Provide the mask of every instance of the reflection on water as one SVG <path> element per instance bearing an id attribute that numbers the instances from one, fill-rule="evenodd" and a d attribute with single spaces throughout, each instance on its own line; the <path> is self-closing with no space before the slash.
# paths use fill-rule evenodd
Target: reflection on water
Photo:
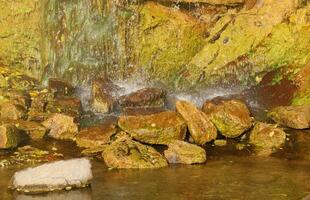
<path id="1" fill-rule="evenodd" d="M 15 193 L 13 196 L 14 196 L 14 199 L 19 200 L 91 200 L 92 198 L 90 189 L 79 189 L 81 190 L 77 190 L 58 192 L 50 193 L 46 194 L 32 195 L 28 195 Z"/>

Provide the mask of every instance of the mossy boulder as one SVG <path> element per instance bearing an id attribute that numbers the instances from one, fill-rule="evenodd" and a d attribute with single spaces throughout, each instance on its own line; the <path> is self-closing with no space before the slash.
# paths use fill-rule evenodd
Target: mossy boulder
<path id="1" fill-rule="evenodd" d="M 220 102 L 220 103 L 216 105 L 210 106 L 209 102 L 206 102 L 203 110 L 206 114 L 207 112 L 209 117 L 220 133 L 226 137 L 230 138 L 234 138 L 239 136 L 243 133 L 248 130 L 252 127 L 252 119 L 250 115 L 250 111 L 244 103 L 238 100 L 225 100 Z M 208 104 L 208 106 L 205 105 Z"/>
<path id="2" fill-rule="evenodd" d="M 4 124 L 0 126 L 0 149 L 9 149 L 18 147 L 22 142 L 25 139 L 23 134 L 13 125 L 8 124 Z"/>
<path id="3" fill-rule="evenodd" d="M 176 140 L 172 142 L 168 145 L 168 149 L 164 151 L 164 154 L 169 163 L 194 164 L 203 163 L 206 161 L 206 153 L 204 149 L 196 145 L 181 141 Z"/>
<path id="4" fill-rule="evenodd" d="M 48 136 L 49 136 L 56 139 L 67 140 L 75 140 L 75 137 L 78 132 L 78 127 L 76 123 L 74 123 L 74 118 L 63 114 L 56 113 L 49 116 L 48 119 L 43 122 L 41 124 L 49 130 L 50 130 L 48 134 Z"/>
<path id="5" fill-rule="evenodd" d="M 112 141 L 111 137 L 116 134 L 117 130 L 116 124 L 112 123 L 103 123 L 103 124 L 85 128 L 80 131 L 77 135 L 76 138 L 76 142 L 79 147 L 90 148 L 101 146 L 108 143 Z"/>
<path id="6" fill-rule="evenodd" d="M 118 124 L 120 128 L 131 135 L 135 139 L 142 142 L 150 144 L 168 144 L 174 140 L 184 140 L 186 135 L 187 127 L 184 121 L 178 113 L 170 111 L 165 111 L 167 112 L 162 112 L 154 114 L 149 115 L 127 116 L 121 116 L 119 119 Z"/>
<path id="7" fill-rule="evenodd" d="M 275 122 L 283 126 L 284 126 L 296 129 L 305 129 L 310 128 L 310 105 L 302 105 L 300 106 L 282 106 L 272 109 L 268 114 L 268 116 L 272 118 Z"/>
<path id="8" fill-rule="evenodd" d="M 167 166 L 168 164 L 165 158 L 158 152 L 152 147 L 141 144 L 128 138 L 120 138 L 113 142 L 103 151 L 102 156 L 107 166 L 113 168 L 158 168 Z"/>
<path id="9" fill-rule="evenodd" d="M 261 155 L 265 155 L 267 156 L 274 152 L 285 144 L 286 140 L 286 134 L 282 129 L 278 128 L 273 124 L 268 124 L 260 122 L 256 123 L 250 134 L 249 141 L 250 144 L 254 145 L 255 151 L 256 149 L 257 154 Z"/>
<path id="10" fill-rule="evenodd" d="M 217 135 L 217 131 L 215 127 L 212 123 L 210 119 L 206 114 L 201 111 L 194 105 L 189 102 L 183 101 L 178 101 L 176 104 L 176 109 L 184 119 L 185 120 L 189 130 L 191 136 L 196 144 L 203 145 L 215 139 Z"/>

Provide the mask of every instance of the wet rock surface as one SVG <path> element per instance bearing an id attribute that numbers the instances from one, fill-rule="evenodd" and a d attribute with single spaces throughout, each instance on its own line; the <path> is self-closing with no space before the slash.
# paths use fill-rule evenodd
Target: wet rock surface
<path id="1" fill-rule="evenodd" d="M 56 96 L 63 96 L 72 95 L 74 92 L 75 88 L 68 82 L 62 79 L 56 78 L 50 78 L 48 81 L 48 87 L 55 95 Z"/>
<path id="2" fill-rule="evenodd" d="M 306 105 L 302 106 L 294 106 L 278 107 L 271 110 L 268 114 L 275 122 L 281 125 L 292 128 L 297 129 L 305 129 L 310 128 L 310 105 Z"/>
<path id="3" fill-rule="evenodd" d="M 245 104 L 240 101 L 236 100 L 229 100 L 227 101 L 223 101 L 216 105 L 210 104 L 210 102 L 206 102 L 203 107 L 203 111 L 208 114 L 209 117 L 221 134 L 229 138 L 234 138 L 239 136 L 243 133 L 251 128 L 252 124 L 252 119 L 250 115 L 250 112 Z"/>
<path id="4" fill-rule="evenodd" d="M 56 98 L 48 102 L 45 109 L 47 113 L 62 113 L 66 115 L 74 117 L 76 119 L 78 119 L 81 115 L 82 111 L 82 107 L 81 102 L 79 99 L 71 97 L 62 97 L 60 98 Z"/>
<path id="5" fill-rule="evenodd" d="M 56 139 L 69 140 L 75 140 L 75 137 L 78 132 L 78 127 L 76 123 L 74 123 L 74 118 L 72 117 L 61 114 L 56 113 L 51 115 L 50 115 L 46 121 L 42 122 L 42 125 L 48 129 L 50 130 L 48 134 L 48 136 L 49 136 Z"/>
<path id="6" fill-rule="evenodd" d="M 121 116 L 119 119 L 118 124 L 120 128 L 131 135 L 135 139 L 141 142 L 152 144 L 169 144 L 173 140 L 184 140 L 185 138 L 187 127 L 183 119 L 175 112 L 169 111 L 165 111 L 167 112 L 162 112 L 150 115 L 128 116 Z"/>
<path id="7" fill-rule="evenodd" d="M 168 164 L 164 157 L 152 147 L 145 145 L 141 144 L 126 137 L 122 137 L 124 138 L 120 138 L 113 142 L 103 151 L 102 156 L 107 166 L 113 168 L 158 168 L 167 166 Z"/>
<path id="8" fill-rule="evenodd" d="M 190 134 L 196 144 L 203 145 L 210 141 L 215 139 L 217 135 L 217 131 L 215 127 L 212 123 L 210 119 L 206 114 L 201 111 L 194 105 L 189 102 L 183 101 L 178 101 L 176 104 L 176 109 L 184 119 L 186 121 Z"/>
<path id="9" fill-rule="evenodd" d="M 254 145 L 257 154 L 259 155 L 268 156 L 273 153 L 280 148 L 283 147 L 286 141 L 286 133 L 280 128 L 276 128 L 278 127 L 274 124 L 268 124 L 260 122 L 256 123 L 250 134 L 249 141 L 250 144 Z"/>
<path id="10" fill-rule="evenodd" d="M 168 149 L 164 151 L 164 154 L 169 163 L 176 164 L 174 163 L 191 164 L 204 163 L 206 160 L 206 153 L 204 149 L 198 146 L 183 141 L 179 141 L 177 140 L 172 142 L 168 145 Z"/>

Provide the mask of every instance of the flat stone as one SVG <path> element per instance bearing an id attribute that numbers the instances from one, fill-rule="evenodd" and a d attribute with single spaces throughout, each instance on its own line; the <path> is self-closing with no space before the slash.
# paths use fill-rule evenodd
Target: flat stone
<path id="1" fill-rule="evenodd" d="M 63 114 L 54 113 L 56 114 L 52 114 L 46 121 L 42 122 L 42 125 L 51 131 L 48 133 L 48 137 L 49 136 L 56 139 L 67 140 L 75 140 L 75 137 L 78 132 L 78 128 L 77 124 L 74 123 L 74 118 Z"/>
<path id="2" fill-rule="evenodd" d="M 256 123 L 250 134 L 249 141 L 250 144 L 254 145 L 256 150 L 259 155 L 269 155 L 279 148 L 285 144 L 286 140 L 286 133 L 281 129 L 276 127 L 276 125 L 268 124 L 259 122 L 257 123 Z"/>
<path id="3" fill-rule="evenodd" d="M 99 146 L 106 144 L 111 141 L 111 137 L 115 134 L 116 134 L 117 130 L 116 124 L 112 123 L 104 123 L 104 124 L 91 127 L 85 128 L 80 131 L 76 137 L 76 142 L 79 147 L 91 148 Z"/>
<path id="4" fill-rule="evenodd" d="M 145 145 L 141 144 L 138 142 L 134 141 L 129 138 L 121 138 L 116 140 L 112 143 L 103 151 L 102 156 L 107 166 L 113 168 L 158 168 L 167 166 L 168 164 L 165 158 L 158 152 L 152 147 Z"/>
<path id="5" fill-rule="evenodd" d="M 215 127 L 210 120 L 206 114 L 199 110 L 196 106 L 189 102 L 183 101 L 178 101 L 176 104 L 176 109 L 181 115 L 187 123 L 190 134 L 196 144 L 203 145 L 217 138 L 217 131 Z"/>
<path id="6" fill-rule="evenodd" d="M 196 145 L 181 141 L 176 140 L 172 142 L 168 145 L 168 149 L 164 151 L 164 154 L 169 163 L 174 163 L 191 164 L 204 163 L 206 160 L 206 153 L 204 149 Z"/>
<path id="7" fill-rule="evenodd" d="M 118 122 L 119 127 L 123 130 L 131 135 L 135 139 L 142 142 L 152 144 L 168 144 L 174 140 L 184 140 L 186 133 L 186 125 L 183 119 L 175 112 L 169 111 L 165 111 L 167 112 L 162 112 L 150 115 L 130 116 L 121 116 Z"/>
<path id="8" fill-rule="evenodd" d="M 252 127 L 252 119 L 250 115 L 250 111 L 244 103 L 238 100 L 229 100 L 225 101 L 221 101 L 219 104 L 211 106 L 208 102 L 206 107 L 206 105 L 203 106 L 203 112 L 207 113 L 213 123 L 221 134 L 229 138 L 234 138 L 239 136 L 243 133 L 248 130 Z"/>
<path id="9" fill-rule="evenodd" d="M 144 88 L 130 94 L 126 95 L 120 97 L 118 101 L 120 105 L 123 109 L 130 108 L 134 108 L 157 107 L 164 107 L 165 104 L 166 92 L 165 90 L 157 88 Z"/>
<path id="10" fill-rule="evenodd" d="M 268 114 L 268 116 L 272 118 L 275 122 L 283 126 L 284 126 L 296 129 L 305 129 L 310 128 L 310 105 L 302 105 L 300 106 L 283 106 L 272 109 Z"/>

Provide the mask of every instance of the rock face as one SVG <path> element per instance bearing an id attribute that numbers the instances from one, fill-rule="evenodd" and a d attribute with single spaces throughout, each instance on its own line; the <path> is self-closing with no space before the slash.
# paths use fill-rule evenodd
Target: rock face
<path id="1" fill-rule="evenodd" d="M 76 138 L 76 142 L 79 147 L 91 148 L 104 145 L 111 141 L 111 137 L 117 132 L 116 124 L 111 123 L 107 123 L 105 124 L 99 125 L 92 127 L 85 128 L 80 131 Z"/>
<path id="2" fill-rule="evenodd" d="M 173 140 L 184 140 L 186 133 L 186 125 L 183 119 L 175 112 L 167 111 L 168 112 L 163 112 L 150 115 L 132 116 L 121 116 L 118 122 L 119 127 L 126 132 L 127 132 L 135 139 L 142 142 L 152 144 L 169 144 Z"/>
<path id="3" fill-rule="evenodd" d="M 108 146 L 103 152 L 102 156 L 105 162 L 108 167 L 117 168 L 158 168 L 167 166 L 168 164 L 164 157 L 153 148 L 149 146 L 143 145 L 139 143 L 128 138 L 120 138 L 115 141 Z"/>
<path id="4" fill-rule="evenodd" d="M 119 98 L 119 102 L 120 106 L 124 109 L 129 108 L 145 108 L 149 107 L 153 108 L 160 107 L 164 107 L 165 103 L 166 91 L 162 89 L 154 88 L 146 88 L 137 91 L 128 95 L 123 96 Z"/>
<path id="5" fill-rule="evenodd" d="M 64 161 L 58 161 L 51 163 L 41 165 L 37 167 L 31 168 L 16 172 L 12 178 L 10 188 L 17 191 L 27 193 L 40 193 L 61 190 L 69 190 L 73 188 L 80 188 L 85 187 L 89 185 L 92 178 L 91 164 L 89 160 L 84 158 L 75 159 Z"/>
<path id="6" fill-rule="evenodd" d="M 101 113 L 108 113 L 112 112 L 115 106 L 116 101 L 115 100 L 116 95 L 117 97 L 117 93 L 120 88 L 112 83 L 110 80 L 103 78 L 99 78 L 101 79 L 94 80 L 92 84 L 92 106 L 95 111 Z"/>
<path id="7" fill-rule="evenodd" d="M 203 145 L 210 141 L 215 139 L 217 135 L 217 131 L 215 127 L 210 120 L 206 114 L 196 108 L 196 106 L 188 102 L 184 101 L 178 101 L 176 104 L 176 108 L 178 112 L 179 112 L 186 122 L 191 136 L 195 142 L 196 143 L 200 145 Z"/>
<path id="8" fill-rule="evenodd" d="M 54 114 L 53 114 L 45 121 L 41 124 L 44 126 L 51 131 L 47 135 L 56 139 L 61 139 L 65 140 L 68 139 L 75 140 L 75 137 L 78 132 L 78 127 L 74 122 L 74 121 L 73 117 L 68 116 L 61 114 L 56 113 Z"/>
<path id="9" fill-rule="evenodd" d="M 169 163 L 176 163 L 189 164 L 204 163 L 206 160 L 206 153 L 204 149 L 198 146 L 182 141 L 177 141 L 177 140 L 172 142 L 168 145 L 168 149 L 164 151 L 164 154 Z"/>
<path id="10" fill-rule="evenodd" d="M 296 129 L 305 129 L 310 128 L 310 105 L 302 105 L 300 106 L 287 106 L 279 107 L 275 108 L 268 113 L 269 117 L 270 117 L 277 123 L 284 126 Z"/>
<path id="11" fill-rule="evenodd" d="M 13 125 L 12 125 L 5 124 L 0 126 L 0 149 L 9 149 L 18 147 L 23 140 L 22 135 L 18 129 Z"/>
<path id="12" fill-rule="evenodd" d="M 229 138 L 234 138 L 239 136 L 247 130 L 251 128 L 252 124 L 252 120 L 250 114 L 250 112 L 245 104 L 240 101 L 236 100 L 229 100 L 227 101 L 223 101 L 217 105 L 212 106 L 207 102 L 203 107 L 203 112 L 207 113 L 213 123 L 220 132 L 223 135 Z"/>
<path id="13" fill-rule="evenodd" d="M 250 134 L 249 141 L 250 144 L 254 145 L 256 150 L 259 155 L 267 155 L 267 156 L 274 152 L 274 151 L 284 145 L 286 140 L 286 134 L 282 129 L 278 128 L 274 125 L 259 122 L 257 123 L 256 123 L 253 129 Z"/>

